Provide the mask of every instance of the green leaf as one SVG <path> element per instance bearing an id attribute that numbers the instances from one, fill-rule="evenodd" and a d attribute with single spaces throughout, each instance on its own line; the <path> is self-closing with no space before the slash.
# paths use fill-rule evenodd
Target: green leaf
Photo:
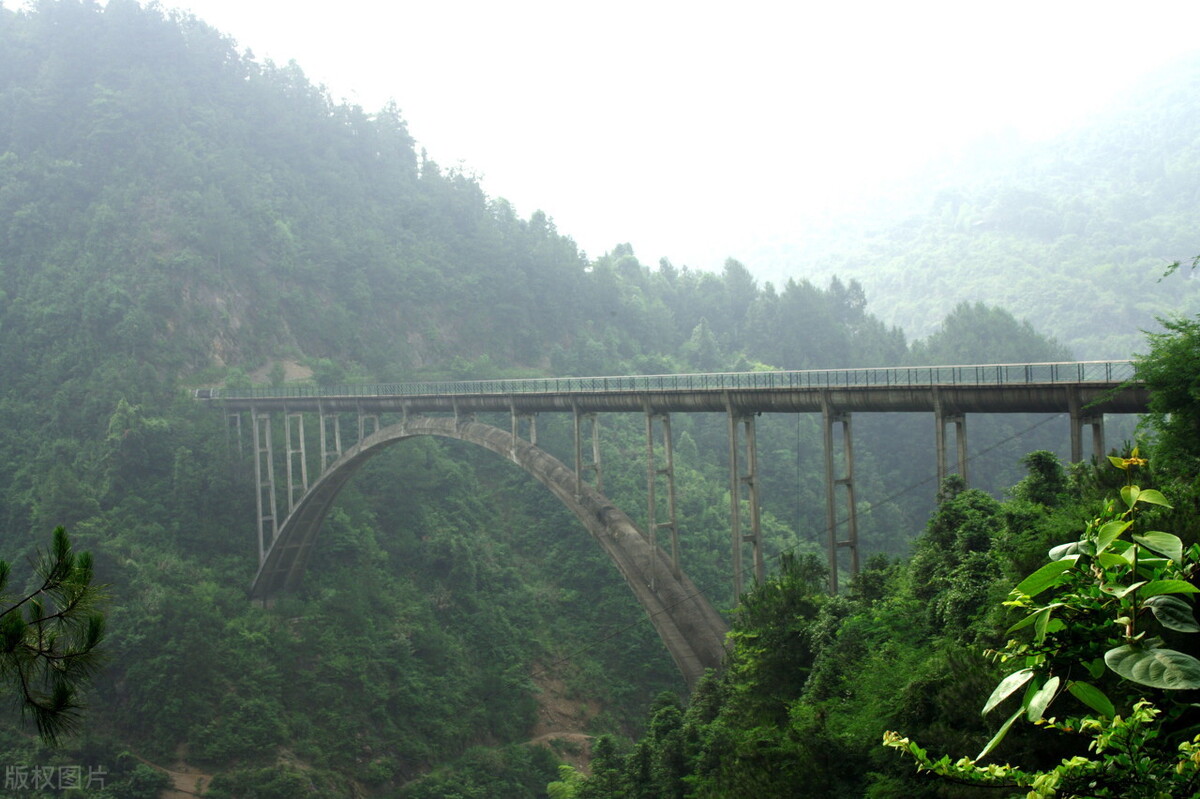
<path id="1" fill-rule="evenodd" d="M 1101 584 L 1100 590 L 1117 598 L 1123 598 L 1130 593 L 1147 584 L 1147 581 L 1140 581 L 1127 586 L 1119 584 Z"/>
<path id="2" fill-rule="evenodd" d="M 1050 620 L 1052 608 L 1048 606 L 1042 609 L 1036 614 L 1037 618 L 1034 624 L 1035 634 L 1035 642 L 1040 644 L 1044 641 L 1047 631 L 1047 626 Z"/>
<path id="3" fill-rule="evenodd" d="M 1200 688 L 1200 661 L 1191 656 L 1174 650 L 1159 648 L 1149 648 L 1128 644 L 1108 651 L 1105 655 L 1105 661 L 1109 668 L 1126 679 L 1142 685 L 1171 690 L 1188 690 Z"/>
<path id="4" fill-rule="evenodd" d="M 1080 545 L 1084 542 L 1076 541 L 1056 546 L 1049 550 L 1048 556 L 1051 561 L 1057 561 L 1067 556 L 1080 554 Z"/>
<path id="5" fill-rule="evenodd" d="M 1041 609 L 1027 616 L 1010 627 L 1006 630 L 1006 634 L 1010 634 L 1021 629 L 1028 626 L 1036 621 L 1041 611 Z"/>
<path id="6" fill-rule="evenodd" d="M 1035 596 L 1055 584 L 1060 576 L 1075 564 L 1078 556 L 1073 555 L 1046 564 L 1027 577 L 1013 589 L 1017 593 L 1030 597 Z"/>
<path id="7" fill-rule="evenodd" d="M 1115 456 L 1109 455 L 1108 458 L 1111 464 L 1117 468 L 1124 470 L 1127 468 L 1123 459 Z"/>
<path id="8" fill-rule="evenodd" d="M 976 756 L 975 761 L 979 761 L 988 755 L 1003 739 L 1012 725 L 1024 712 L 1023 707 L 1016 710 L 1001 727 L 980 753 Z"/>
<path id="9" fill-rule="evenodd" d="M 1096 549 L 1098 554 L 1102 552 L 1127 529 L 1131 526 L 1132 521 L 1113 520 L 1104 524 L 1097 533 Z"/>
<path id="10" fill-rule="evenodd" d="M 1161 554 L 1179 564 L 1183 559 L 1183 543 L 1178 536 L 1164 532 L 1153 531 L 1140 535 L 1132 535 L 1133 540 L 1150 550 Z"/>
<path id="11" fill-rule="evenodd" d="M 1031 722 L 1036 722 L 1042 718 L 1047 707 L 1053 699 L 1058 689 L 1060 682 L 1060 677 L 1053 676 L 1031 697 L 1026 710 L 1026 717 Z"/>
<path id="12" fill-rule="evenodd" d="M 1168 502 L 1165 497 L 1160 491 L 1153 489 L 1147 489 L 1141 491 L 1137 496 L 1137 501 L 1149 503 L 1164 506 L 1168 508 L 1172 507 Z"/>
<path id="13" fill-rule="evenodd" d="M 1115 707 L 1103 692 L 1089 683 L 1078 681 L 1070 681 L 1067 686 L 1067 690 L 1077 699 L 1103 716 L 1109 718 L 1115 717 Z"/>
<path id="14" fill-rule="evenodd" d="M 1140 493 L 1140 489 L 1138 486 L 1128 485 L 1120 488 L 1120 495 L 1122 499 L 1131 510 L 1138 500 Z"/>
<path id="15" fill-rule="evenodd" d="M 1144 605 L 1150 609 L 1158 622 L 1168 629 L 1180 632 L 1191 633 L 1200 632 L 1200 625 L 1196 621 L 1192 607 L 1186 600 L 1174 595 L 1160 594 L 1147 599 Z"/>
<path id="16" fill-rule="evenodd" d="M 1148 598 L 1154 596 L 1166 594 L 1200 593 L 1200 590 L 1189 582 L 1184 580 L 1170 579 L 1172 580 L 1158 580 L 1149 582 L 1141 588 L 1141 598 Z"/>
<path id="17" fill-rule="evenodd" d="M 1120 555 L 1110 552 L 1101 553 L 1097 558 L 1097 562 L 1104 568 L 1111 568 L 1116 566 L 1125 567 L 1130 565 L 1126 559 Z"/>
<path id="18" fill-rule="evenodd" d="M 1034 670 L 1025 668 L 1008 675 L 1000 682 L 989 697 L 982 711 L 985 715 L 1027 683 L 1034 675 Z"/>

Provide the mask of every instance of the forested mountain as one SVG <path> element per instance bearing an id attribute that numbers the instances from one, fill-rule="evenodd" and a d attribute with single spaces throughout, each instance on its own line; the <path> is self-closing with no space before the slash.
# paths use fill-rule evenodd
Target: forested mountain
<path id="1" fill-rule="evenodd" d="M 834 274 L 859 280 L 874 299 L 888 298 L 879 315 L 916 336 L 931 333 L 943 314 L 929 311 L 984 298 L 1058 338 L 1081 359 L 1123 358 L 1145 347 L 1140 330 L 1157 329 L 1156 317 L 1174 312 L 1193 313 L 1200 309 L 1200 291 L 1194 275 L 1179 274 L 1159 283 L 1166 265 L 1195 255 L 1194 221 L 1200 214 L 1200 114 L 1194 100 L 1200 88 L 1200 54 L 1172 64 L 1134 87 L 1121 101 L 1078 128 L 1047 142 L 1028 142 L 996 135 L 869 200 L 870 214 L 837 217 L 830 226 L 795 241 L 773 242 L 746 253 L 764 273 Z"/>
<path id="2" fill-rule="evenodd" d="M 156 796 L 164 778 L 144 763 L 184 762 L 212 778 L 210 796 L 540 796 L 555 774 L 556 752 L 522 744 L 547 732 L 626 733 L 637 729 L 652 696 L 680 685 L 664 651 L 612 566 L 561 506 L 507 463 L 452 443 L 412 441 L 367 466 L 337 501 L 303 590 L 268 609 L 250 606 L 244 590 L 254 572 L 254 487 L 220 417 L 190 400 L 191 387 L 300 379 L 319 382 L 885 365 L 916 362 L 1062 359 L 1071 353 L 979 295 L 936 311 L 942 330 L 910 345 L 901 329 L 880 322 L 860 281 L 839 279 L 758 285 L 747 266 L 731 258 L 720 274 L 640 261 L 626 244 L 590 260 L 542 212 L 523 219 L 468 175 L 438 166 L 416 150 L 397 107 L 374 112 L 334 102 L 294 65 L 261 64 L 199 20 L 122 0 L 43 0 L 26 12 L 0 11 L 0 553 L 17 563 L 64 524 L 79 548 L 91 550 L 111 597 L 107 667 L 95 678 L 85 732 L 64 752 L 48 753 L 18 727 L 0 730 L 12 762 L 100 765 L 110 773 L 104 797 Z M 864 550 L 900 557 L 923 525 L 934 496 L 929 420 L 866 418 L 856 423 Z M 686 417 L 675 424 L 685 568 L 720 608 L 728 609 L 728 482 L 724 420 Z M 804 416 L 760 420 L 764 530 L 771 559 L 817 552 L 825 536 L 822 503 L 819 424 Z M 606 493 L 635 519 L 645 504 L 642 419 L 605 421 Z M 979 451 L 1011 438 L 972 466 L 972 479 L 998 490 L 1019 480 L 1027 419 L 981 420 L 971 433 Z M 539 425 L 539 444 L 561 454 L 570 429 L 550 419 Z M 568 740 L 556 754 L 579 754 Z"/>

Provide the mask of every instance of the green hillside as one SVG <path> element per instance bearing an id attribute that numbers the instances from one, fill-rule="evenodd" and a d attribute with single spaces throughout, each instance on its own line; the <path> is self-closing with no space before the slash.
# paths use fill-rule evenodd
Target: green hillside
<path id="1" fill-rule="evenodd" d="M 1156 316 L 1200 311 L 1200 292 L 1192 274 L 1158 282 L 1168 264 L 1193 257 L 1197 246 L 1193 222 L 1200 214 L 1200 115 L 1194 101 L 1200 89 L 1200 55 L 1174 63 L 1136 86 L 1119 102 L 1075 130 L 1043 143 L 998 136 L 929 168 L 909 182 L 891 186 L 866 204 L 872 211 L 845 218 L 796 242 L 771 242 L 748 254 L 764 273 L 838 275 L 859 280 L 877 302 L 882 318 L 919 337 L 931 333 L 947 310 L 962 301 L 987 300 L 1056 337 L 1081 359 L 1122 358 L 1144 349 L 1142 330 L 1158 329 Z"/>
<path id="2" fill-rule="evenodd" d="M 574 519 L 526 475 L 502 460 L 449 442 L 410 441 L 365 467 L 337 500 L 302 590 L 266 610 L 246 599 L 255 564 L 253 465 L 227 442 L 226 420 L 190 399 L 193 387 L 307 380 L 320 382 L 839 367 L 925 362 L 1064 359 L 1068 351 L 981 294 L 946 310 L 944 332 L 914 343 L 873 313 L 875 298 L 855 279 L 758 284 L 747 266 L 731 258 L 719 275 L 640 261 L 626 244 L 589 261 L 543 212 L 522 218 L 468 175 L 440 167 L 416 150 L 397 107 L 373 112 L 332 101 L 293 65 L 260 64 L 202 21 L 125 1 L 47 0 L 22 13 L 0 7 L 0 555 L 19 565 L 64 524 L 77 547 L 91 551 L 110 596 L 106 665 L 91 687 L 85 730 L 62 751 L 46 751 L 15 718 L 0 734 L 11 762 L 103 767 L 109 775 L 102 797 L 155 797 L 167 778 L 148 764 L 211 777 L 211 797 L 543 796 L 560 758 L 580 755 L 577 734 L 636 734 L 653 697 L 682 683 L 618 574 Z M 905 556 L 934 503 L 929 419 L 866 417 L 855 421 L 864 553 Z M 759 420 L 764 535 L 770 561 L 819 552 L 825 539 L 819 423 L 808 417 L 776 416 Z M 720 609 L 730 610 L 725 419 L 687 416 L 674 421 L 685 569 Z M 997 492 L 1021 478 L 1020 455 L 1033 446 L 1064 448 L 1066 427 L 1046 437 L 1044 419 L 973 420 L 972 480 Z M 636 520 L 645 514 L 644 420 L 618 417 L 604 422 L 605 493 Z M 568 420 L 539 421 L 539 444 L 566 460 Z M 550 749 L 525 744 L 548 733 L 566 734 Z"/>

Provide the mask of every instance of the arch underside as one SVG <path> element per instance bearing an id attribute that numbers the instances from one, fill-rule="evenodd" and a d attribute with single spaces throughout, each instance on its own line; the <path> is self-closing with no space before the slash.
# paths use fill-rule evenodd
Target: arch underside
<path id="1" fill-rule="evenodd" d="M 298 587 L 322 524 L 340 490 L 367 460 L 394 443 L 418 436 L 440 436 L 474 443 L 513 461 L 543 484 L 577 516 L 619 570 L 667 648 L 688 685 L 693 687 L 707 669 L 721 667 L 727 625 L 686 575 L 674 576 L 669 556 L 657 547 L 653 547 L 625 513 L 614 507 L 604 495 L 584 484 L 576 495 L 576 474 L 547 452 L 499 428 L 474 421 L 459 421 L 451 417 L 416 417 L 382 428 L 349 449 L 310 487 L 280 527 L 251 586 L 251 597 L 261 600 Z"/>

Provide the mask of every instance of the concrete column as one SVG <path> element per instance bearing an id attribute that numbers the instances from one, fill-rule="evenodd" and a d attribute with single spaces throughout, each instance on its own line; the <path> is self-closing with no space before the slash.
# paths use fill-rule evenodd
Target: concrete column
<path id="1" fill-rule="evenodd" d="M 740 525 L 740 488 L 738 454 L 738 420 L 731 406 L 727 412 L 729 449 L 730 499 L 730 515 L 734 604 L 738 602 L 743 591 L 741 530 Z"/>
<path id="2" fill-rule="evenodd" d="M 945 412 L 935 392 L 935 442 L 937 458 L 938 482 L 938 492 L 941 488 L 941 485 L 948 473 L 945 433 L 946 425 L 950 423 L 954 423 L 957 454 L 957 470 L 965 485 L 969 481 L 967 469 L 967 446 L 964 414 L 950 413 Z"/>
<path id="3" fill-rule="evenodd" d="M 537 445 L 536 414 L 532 413 L 522 413 L 518 412 L 514 403 L 510 403 L 510 415 L 511 433 L 514 443 L 514 450 L 511 454 L 515 457 L 515 442 L 521 438 L 523 424 L 528 430 L 528 441 L 535 446 Z"/>
<path id="4" fill-rule="evenodd" d="M 647 526 L 652 547 L 657 547 L 657 529 L 666 527 L 670 536 L 672 571 L 677 580 L 681 574 L 674 479 L 673 474 L 673 445 L 670 427 L 670 418 L 668 414 L 655 414 L 647 408 L 646 413 L 647 453 L 647 511 L 648 519 Z M 668 520 L 664 522 L 657 522 L 657 483 L 660 476 L 665 478 L 668 504 Z M 660 424 L 665 465 L 659 469 L 656 459 L 656 451 L 655 420 Z"/>
<path id="5" fill-rule="evenodd" d="M 1068 406 L 1070 418 L 1071 462 L 1081 462 L 1083 458 L 1083 428 L 1086 424 L 1092 427 L 1092 443 L 1093 455 L 1098 463 L 1103 463 L 1106 455 L 1106 450 L 1104 438 L 1104 414 L 1088 413 L 1082 408 L 1078 393 L 1078 387 L 1073 386 L 1068 388 Z"/>
<path id="6" fill-rule="evenodd" d="M 364 414 L 360 411 L 357 418 L 358 428 L 358 442 L 362 441 L 367 437 L 380 429 L 380 425 L 379 416 L 375 414 Z M 369 433 L 367 430 L 368 426 L 372 428 Z M 372 424 L 367 425 L 369 420 Z"/>
<path id="7" fill-rule="evenodd" d="M 668 520 L 665 524 L 669 529 L 671 544 L 672 572 L 676 579 L 680 579 L 682 575 L 680 560 L 680 546 L 677 519 L 676 491 L 674 477 L 673 438 L 672 438 L 669 415 L 664 414 L 661 419 L 665 465 L 661 472 L 665 476 L 668 493 Z"/>
<path id="8" fill-rule="evenodd" d="M 475 420 L 475 414 L 471 412 L 460 411 L 457 398 L 452 397 L 451 401 L 456 427 L 460 427 Z"/>
<path id="9" fill-rule="evenodd" d="M 285 442 L 287 457 L 286 471 L 287 481 L 288 510 L 289 514 L 295 509 L 297 488 L 301 497 L 308 491 L 308 482 L 304 428 L 304 418 L 302 413 L 285 413 Z M 294 437 L 292 429 L 297 429 Z M 295 482 L 298 475 L 299 483 Z"/>
<path id="10" fill-rule="evenodd" d="M 581 427 L 582 423 L 580 413 L 578 408 L 573 408 L 573 437 L 575 484 L 575 498 L 578 499 L 582 494 L 582 473 L 583 465 L 581 443 Z"/>
<path id="11" fill-rule="evenodd" d="M 854 490 L 851 421 L 851 413 L 834 411 L 826 395 L 822 404 L 826 485 L 826 507 L 830 592 L 836 595 L 838 588 L 839 549 L 846 548 L 850 550 L 850 573 L 855 576 L 859 570 L 859 554 L 857 548 L 857 524 L 856 503 Z M 838 522 L 836 512 L 838 486 L 845 486 L 847 510 L 845 541 L 838 536 Z M 842 476 L 836 476 L 835 463 L 835 427 L 840 424 L 842 431 L 843 468 Z"/>
<path id="12" fill-rule="evenodd" d="M 754 415 L 743 418 L 746 452 L 746 468 L 742 480 L 746 483 L 751 515 L 751 531 L 746 540 L 751 544 L 754 567 L 754 576 L 757 583 L 762 583 L 765 578 L 765 564 L 762 546 L 761 531 L 760 499 L 757 478 L 757 458 L 756 435 Z"/>
<path id="13" fill-rule="evenodd" d="M 649 562 L 645 571 L 649 576 L 649 583 L 652 591 L 656 591 L 657 573 L 657 529 L 655 499 L 655 492 L 657 473 L 654 455 L 654 437 L 653 414 L 647 409 L 645 415 L 647 451 L 647 516 L 646 533 L 650 544 L 648 552 Z"/>
<path id="14" fill-rule="evenodd" d="M 258 539 L 259 563 L 263 562 L 267 550 L 273 542 L 278 530 L 276 511 L 275 488 L 273 460 L 273 449 L 270 418 L 269 414 L 260 414 L 252 408 L 251 412 L 255 447 L 256 504 L 258 520 Z"/>
<path id="15" fill-rule="evenodd" d="M 322 411 L 320 415 L 321 419 L 320 436 L 321 458 L 321 472 L 324 473 L 332 463 L 336 462 L 341 457 L 342 447 L 339 416 L 335 413 L 326 413 Z"/>
<path id="16" fill-rule="evenodd" d="M 592 468 L 595 474 L 595 487 L 597 491 L 603 493 L 603 476 L 601 464 L 600 437 L 600 429 L 598 416 L 591 414 L 592 462 Z"/>
<path id="17" fill-rule="evenodd" d="M 734 585 L 735 603 L 743 592 L 742 549 L 746 543 L 751 545 L 755 581 L 761 582 L 765 575 L 765 565 L 762 551 L 759 498 L 756 477 L 757 461 L 754 418 L 753 414 L 738 414 L 727 400 L 730 450 L 730 492 L 731 532 L 733 551 Z M 742 534 L 741 506 L 744 485 L 749 500 L 750 534 Z M 740 462 L 739 453 L 744 440 L 744 464 Z"/>
<path id="18" fill-rule="evenodd" d="M 958 472 L 962 478 L 964 485 L 969 485 L 967 446 L 967 442 L 965 420 L 965 414 L 956 414 L 948 420 L 952 421 L 955 427 L 958 463 Z"/>
<path id="19" fill-rule="evenodd" d="M 595 478 L 595 489 L 602 493 L 602 474 L 600 462 L 599 431 L 598 420 L 595 413 L 581 413 L 577 407 L 573 407 L 573 429 L 575 464 L 576 498 L 582 495 L 583 474 L 585 470 L 593 471 Z M 584 422 L 589 422 L 591 426 L 592 448 L 592 460 L 590 464 L 583 461 L 582 437 Z"/>

